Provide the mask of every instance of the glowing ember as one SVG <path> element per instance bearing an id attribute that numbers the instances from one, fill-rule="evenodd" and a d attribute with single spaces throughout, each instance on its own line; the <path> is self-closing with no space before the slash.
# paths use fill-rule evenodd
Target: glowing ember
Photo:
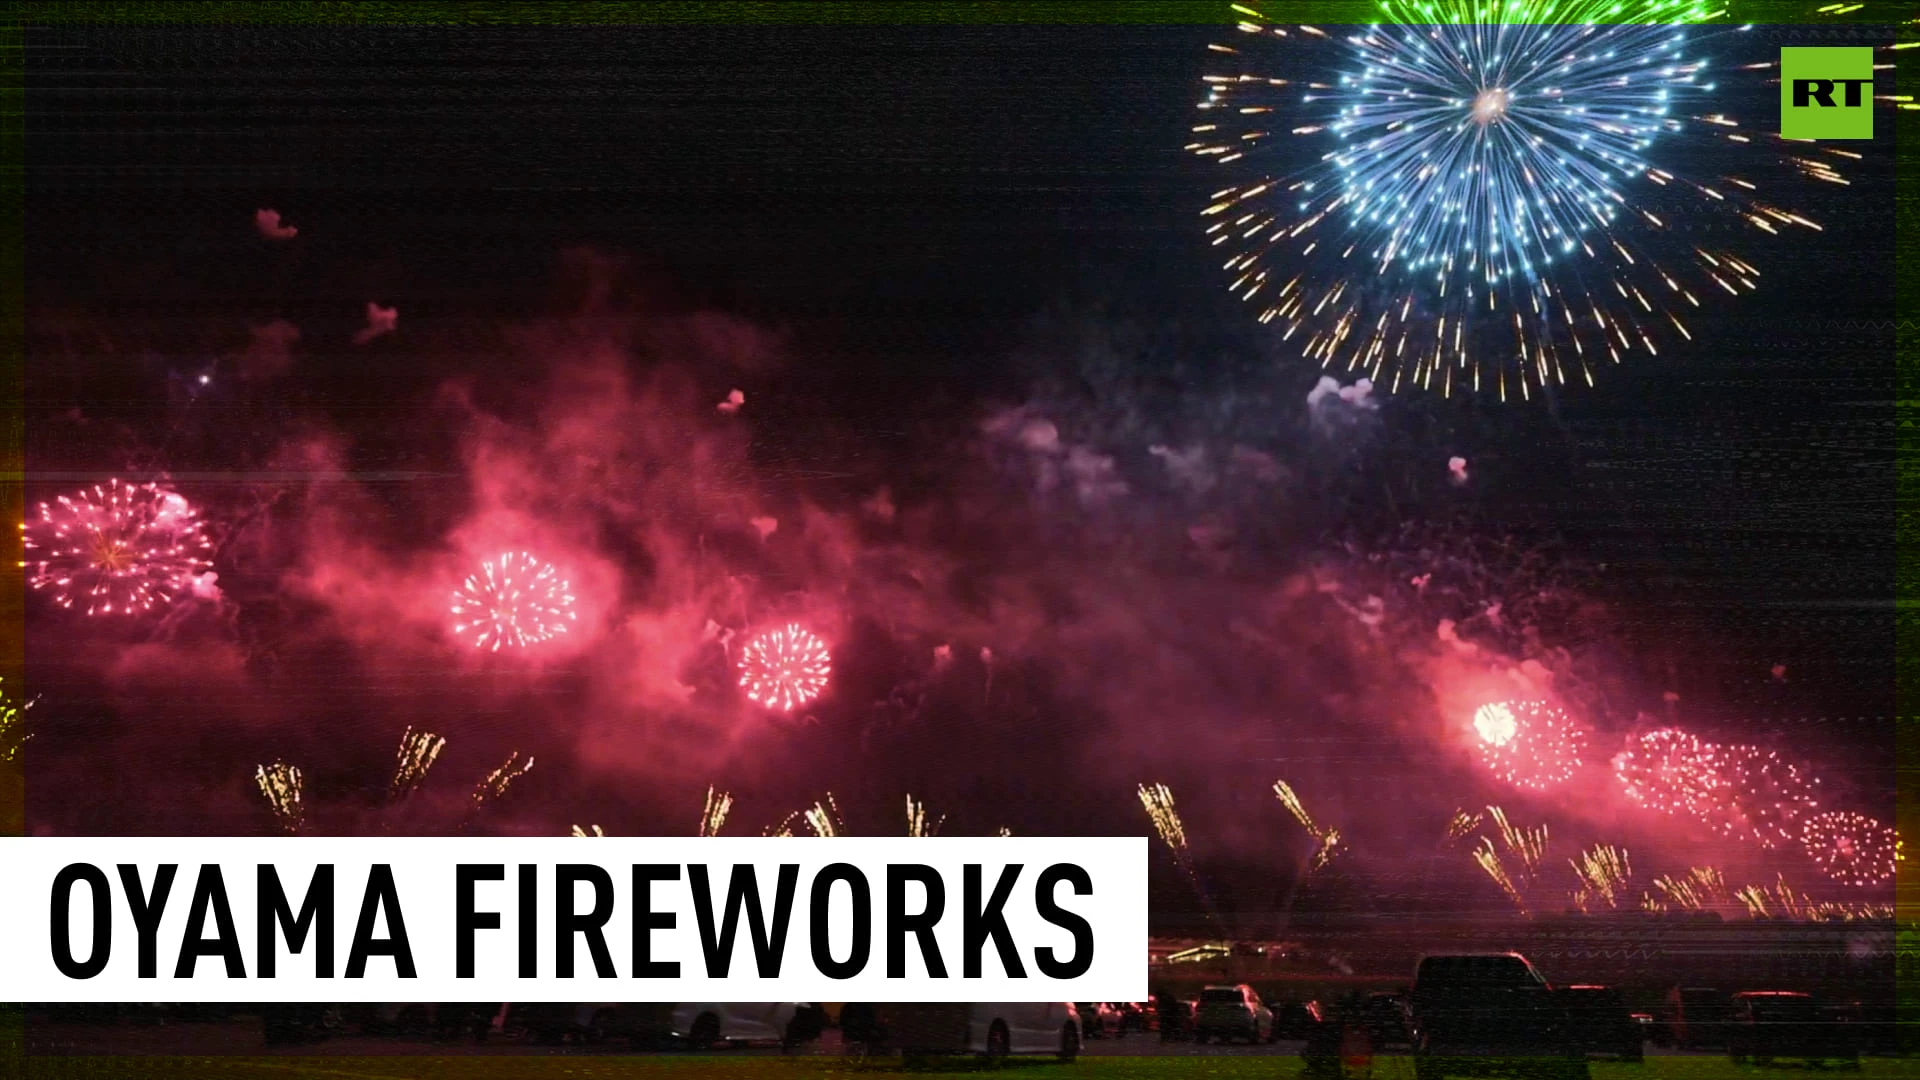
<path id="1" fill-rule="evenodd" d="M 827 685 L 831 669 L 831 655 L 823 640 L 795 623 L 761 634 L 747 643 L 740 656 L 740 684 L 751 701 L 769 709 L 791 711 L 816 699 Z"/>
<path id="2" fill-rule="evenodd" d="M 139 615 L 170 604 L 210 567 L 210 544 L 194 509 L 178 493 L 157 484 L 125 484 L 116 479 L 72 495 L 41 503 L 32 521 L 21 525 L 26 556 L 21 562 L 32 588 L 47 591 L 58 605 L 90 615 Z"/>
<path id="3" fill-rule="evenodd" d="M 1477 710 L 1473 723 L 1479 735 L 1481 759 L 1488 769 L 1512 785 L 1540 792 L 1570 780 L 1583 763 L 1587 734 L 1561 711 L 1543 702 L 1515 702 L 1490 703 Z"/>
<path id="4" fill-rule="evenodd" d="M 467 579 L 454 596 L 450 610 L 456 621 L 453 632 L 478 648 L 497 651 L 504 647 L 526 647 L 565 633 L 576 619 L 575 600 L 568 584 L 551 564 L 544 563 L 523 552 L 505 554 L 482 564 L 480 571 Z"/>
<path id="5" fill-rule="evenodd" d="M 1896 858 L 1896 842 L 1893 831 L 1871 817 L 1849 811 L 1835 811 L 1815 815 L 1804 821 L 1802 839 L 1808 854 L 1829 878 L 1851 886 L 1863 887 L 1881 884 L 1893 877 Z"/>

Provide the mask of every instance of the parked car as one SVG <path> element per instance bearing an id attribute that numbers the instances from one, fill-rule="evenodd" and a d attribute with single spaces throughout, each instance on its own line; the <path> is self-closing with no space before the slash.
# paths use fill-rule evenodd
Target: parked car
<path id="1" fill-rule="evenodd" d="M 789 1045 L 806 1040 L 805 1031 L 810 1028 L 815 1036 L 820 1025 L 811 1005 L 784 1003 L 683 1003 L 672 1006 L 668 1035 L 693 1049 L 707 1049 L 739 1043 L 777 1043 Z"/>
<path id="2" fill-rule="evenodd" d="M 1178 1041 L 1188 1039 L 1191 1034 L 1192 1008 L 1188 1002 L 1163 992 L 1154 996 L 1154 1010 L 1161 1041 Z"/>
<path id="3" fill-rule="evenodd" d="M 1618 989 L 1599 985 L 1575 985 L 1564 988 L 1562 994 L 1569 1016 L 1574 1041 L 1585 1054 L 1636 1062 L 1644 1060 L 1645 1031 L 1628 1010 L 1623 996 Z"/>
<path id="4" fill-rule="evenodd" d="M 1409 1002 L 1409 1018 L 1418 1080 L 1493 1072 L 1523 1072 L 1565 1080 L 1585 1080 L 1589 1075 L 1586 1058 L 1575 1042 L 1566 1009 L 1547 981 L 1518 953 L 1427 956 L 1419 962 Z"/>
<path id="5" fill-rule="evenodd" d="M 1808 994 L 1782 991 L 1743 992 L 1733 996 L 1727 1032 L 1728 1053 L 1735 1063 L 1769 1064 L 1780 1058 L 1802 1059 L 1813 1065 L 1833 1061 L 1850 1068 L 1860 1068 L 1859 1050 L 1851 1024 L 1821 1009 L 1817 1001 Z"/>
<path id="6" fill-rule="evenodd" d="M 336 1005 L 319 1003 L 264 1003 L 260 1006 L 265 1042 L 269 1045 L 282 1045 L 317 1042 L 339 1033 L 343 1026 L 342 1010 Z"/>
<path id="7" fill-rule="evenodd" d="M 1102 1002 L 1083 1002 L 1074 1004 L 1082 1026 L 1082 1035 L 1084 1039 L 1104 1038 L 1121 1034 L 1122 1015 L 1114 1004 Z"/>
<path id="8" fill-rule="evenodd" d="M 1250 1043 L 1270 1042 L 1273 1032 L 1274 1015 L 1249 985 L 1240 984 L 1231 986 L 1214 986 L 1205 988 L 1199 997 L 1193 1023 L 1194 1041 L 1202 1044 L 1212 1037 L 1224 1042 L 1233 1039 L 1240 1039 Z"/>
<path id="9" fill-rule="evenodd" d="M 1074 1003 L 1028 1003 L 920 1004 L 882 1003 L 844 1005 L 840 1017 L 842 1036 L 852 1052 L 862 1055 L 897 1051 L 910 1058 L 968 1054 L 980 1055 L 994 1063 L 1011 1055 L 1052 1054 L 1069 1062 L 1077 1057 L 1082 1043 L 1082 1021 Z"/>
<path id="10" fill-rule="evenodd" d="M 1731 1014 L 1730 997 L 1721 990 L 1702 987 L 1675 987 L 1668 995 L 1668 1020 L 1669 1038 L 1672 1045 L 1682 1049 L 1705 1049 L 1726 1047 L 1727 1029 Z"/>
<path id="11" fill-rule="evenodd" d="M 1324 1020 L 1324 1011 L 1318 1001 L 1286 1001 L 1274 1009 L 1273 1038 L 1294 1040 L 1307 1038 L 1313 1027 Z"/>
<path id="12" fill-rule="evenodd" d="M 1119 1033 L 1124 1034 L 1130 1032 L 1146 1033 L 1154 1029 L 1156 1017 L 1150 1002 L 1119 1002 L 1113 1004 L 1119 1015 Z"/>
<path id="13" fill-rule="evenodd" d="M 1392 993 L 1373 993 L 1368 996 L 1362 1006 L 1362 1020 L 1374 1048 L 1381 1050 L 1391 1049 L 1404 1051 L 1412 1047 L 1413 1039 L 1407 1016 L 1407 1002 L 1403 995 Z"/>

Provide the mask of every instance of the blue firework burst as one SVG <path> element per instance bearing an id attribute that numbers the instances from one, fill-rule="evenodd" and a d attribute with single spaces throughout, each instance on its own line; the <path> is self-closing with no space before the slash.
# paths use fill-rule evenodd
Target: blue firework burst
<path id="1" fill-rule="evenodd" d="M 1774 161 L 1812 178 L 1844 183 L 1830 160 L 1859 156 L 1820 145 L 1777 154 L 1778 136 L 1760 136 L 1715 110 L 1716 74 L 1700 25 L 1721 17 L 1716 5 L 1689 0 L 1596 3 L 1582 0 L 1441 0 L 1409 6 L 1388 1 L 1378 24 L 1341 29 L 1270 25 L 1258 10 L 1236 5 L 1245 39 L 1213 47 L 1227 66 L 1209 75 L 1193 149 L 1246 177 L 1216 194 L 1204 211 L 1214 243 L 1226 248 L 1231 287 L 1309 359 L 1332 371 L 1364 375 L 1385 389 L 1483 390 L 1522 398 L 1570 380 L 1592 384 L 1596 368 L 1692 335 L 1686 319 L 1714 289 L 1736 294 L 1756 288 L 1757 268 L 1725 244 L 1730 230 L 1697 228 L 1705 213 L 1769 233 L 1819 224 L 1765 200 L 1760 187 L 1723 154 L 1674 151 L 1710 143 L 1737 148 L 1760 142 Z M 1688 175 L 1657 160 L 1664 155 L 1710 165 L 1711 175 Z M 1261 49 L 1274 49 L 1282 78 L 1271 75 Z"/>

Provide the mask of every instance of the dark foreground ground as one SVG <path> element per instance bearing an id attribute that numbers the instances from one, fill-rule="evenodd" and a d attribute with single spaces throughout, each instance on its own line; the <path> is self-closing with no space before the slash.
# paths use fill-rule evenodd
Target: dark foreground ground
<path id="1" fill-rule="evenodd" d="M 34 1024 L 8 1031 L 0 1072 L 33 1080 L 420 1080 L 615 1080 L 863 1080 L 888 1076 L 998 1072 L 1044 1080 L 1299 1080 L 1301 1043 L 1286 1041 L 1260 1046 L 1197 1046 L 1140 1034 L 1089 1041 L 1080 1060 L 1069 1064 L 1045 1058 L 1016 1059 L 997 1071 L 966 1058 L 906 1067 L 897 1057 L 854 1062 L 841 1054 L 836 1030 L 802 1053 L 787 1056 L 774 1049 L 744 1048 L 707 1053 L 640 1053 L 617 1047 L 541 1047 L 497 1039 L 481 1045 L 352 1034 L 309 1046 L 266 1049 L 257 1020 L 145 1026 Z M 1791 1064 L 1772 1067 L 1735 1066 L 1723 1053 L 1673 1053 L 1650 1047 L 1646 1062 L 1634 1065 L 1593 1062 L 1592 1080 L 1815 1080 L 1829 1072 Z M 1920 1075 L 1920 1061 L 1867 1058 L 1858 1073 L 1831 1073 L 1870 1080 Z M 1373 1080 L 1414 1080 L 1411 1060 L 1383 1055 L 1372 1060 Z"/>

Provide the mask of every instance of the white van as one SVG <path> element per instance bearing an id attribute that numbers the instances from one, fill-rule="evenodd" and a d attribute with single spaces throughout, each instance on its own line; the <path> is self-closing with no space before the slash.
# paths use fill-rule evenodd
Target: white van
<path id="1" fill-rule="evenodd" d="M 734 1043 L 783 1042 L 788 1038 L 789 1027 L 800 1007 L 798 1003 L 783 1002 L 779 1003 L 680 1003 L 673 1006 L 670 1034 L 685 1041 L 694 1049 L 710 1048 Z"/>
<path id="2" fill-rule="evenodd" d="M 910 1055 L 980 1054 L 993 1061 L 1017 1054 L 1051 1054 L 1068 1061 L 1077 1057 L 1081 1042 L 1080 1020 L 1073 1003 L 895 1004 L 849 1005 L 841 1009 L 842 1038 L 873 1050 L 894 1050 Z"/>

